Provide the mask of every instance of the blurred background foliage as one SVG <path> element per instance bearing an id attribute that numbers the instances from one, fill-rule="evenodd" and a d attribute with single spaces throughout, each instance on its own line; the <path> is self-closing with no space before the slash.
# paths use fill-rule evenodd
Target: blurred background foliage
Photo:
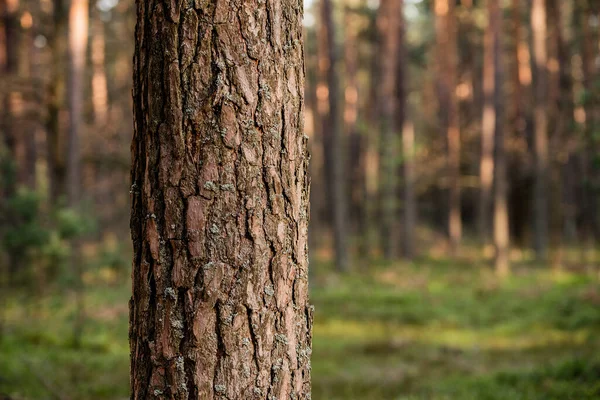
<path id="1" fill-rule="evenodd" d="M 541 399 L 600 399 L 600 271 L 598 250 L 600 177 L 600 7 L 595 0 L 306 0 L 305 29 L 306 62 L 305 125 L 312 152 L 311 296 L 316 308 L 312 362 L 314 399 Z M 135 6 L 131 0 L 0 0 L 0 368 L 0 399 L 127 399 L 129 382 L 128 311 L 131 253 L 128 223 L 130 187 L 131 79 Z"/>

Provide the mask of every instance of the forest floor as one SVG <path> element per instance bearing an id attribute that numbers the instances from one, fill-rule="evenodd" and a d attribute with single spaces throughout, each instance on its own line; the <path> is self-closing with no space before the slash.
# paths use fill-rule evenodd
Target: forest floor
<path id="1" fill-rule="evenodd" d="M 327 265 L 312 264 L 316 272 L 312 284 L 312 301 L 316 307 L 312 364 L 314 400 L 442 399 L 475 400 L 569 400 L 600 399 L 600 283 L 597 275 L 581 272 L 555 272 L 532 266 L 519 266 L 510 279 L 500 284 L 488 267 L 475 266 L 472 262 L 457 263 L 443 260 L 427 259 L 410 264 L 375 265 L 366 270 L 342 276 L 327 272 Z M 128 315 L 129 283 L 107 283 L 118 279 L 101 269 L 90 277 L 86 294 L 87 320 L 81 345 L 76 348 L 71 338 L 75 303 L 71 295 L 45 295 L 33 302 L 24 300 L 32 294 L 4 298 L 3 333 L 0 339 L 0 398 L 80 400 L 128 399 Z"/>

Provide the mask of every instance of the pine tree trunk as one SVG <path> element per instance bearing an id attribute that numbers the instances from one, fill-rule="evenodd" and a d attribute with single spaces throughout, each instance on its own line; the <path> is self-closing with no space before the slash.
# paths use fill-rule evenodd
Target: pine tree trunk
<path id="1" fill-rule="evenodd" d="M 80 200 L 81 182 L 80 139 L 82 134 L 83 122 L 84 84 L 87 44 L 88 40 L 88 29 L 89 9 L 88 0 L 72 0 L 69 12 L 68 56 L 69 64 L 68 94 L 69 126 L 67 144 L 67 200 L 69 207 L 78 208 Z M 75 276 L 76 314 L 73 333 L 75 346 L 80 344 L 85 317 L 84 302 L 83 262 L 80 256 L 80 247 L 79 238 L 73 238 L 71 245 L 71 257 L 70 262 Z"/>
<path id="2" fill-rule="evenodd" d="M 488 0 L 488 10 L 491 29 L 493 56 L 493 97 L 494 119 L 494 144 L 495 148 L 494 167 L 494 223 L 495 267 L 498 276 L 507 276 L 510 272 L 509 244 L 510 238 L 507 195 L 508 191 L 507 168 L 505 145 L 504 65 L 502 44 L 503 18 L 499 0 Z"/>
<path id="3" fill-rule="evenodd" d="M 381 0 L 377 22 L 381 46 L 380 54 L 384 55 L 380 61 L 380 78 L 378 90 L 378 96 L 380 139 L 380 177 L 381 231 L 382 245 L 384 256 L 388 259 L 393 259 L 398 256 L 399 240 L 397 225 L 397 202 L 398 178 L 396 161 L 398 145 L 401 143 L 397 134 L 397 123 L 396 114 L 398 110 L 397 87 L 398 58 L 397 54 L 400 35 L 400 13 L 404 11 L 399 5 L 397 0 Z"/>
<path id="4" fill-rule="evenodd" d="M 325 31 L 326 55 L 326 69 L 328 101 L 328 111 L 323 120 L 323 138 L 325 165 L 325 171 L 327 177 L 328 208 L 333 224 L 335 263 L 337 270 L 341 272 L 348 270 L 348 242 L 347 221 L 348 197 L 346 191 L 345 150 L 345 142 L 343 138 L 343 128 L 341 111 L 340 90 L 340 78 L 337 70 L 339 57 L 337 45 L 335 39 L 335 28 L 333 16 L 333 5 L 331 0 L 321 0 L 321 7 L 322 23 Z"/>
<path id="5" fill-rule="evenodd" d="M 69 70 L 68 93 L 69 123 L 67 153 L 67 184 L 68 202 L 70 206 L 74 206 L 79 202 L 81 178 L 80 151 L 80 138 L 83 125 L 84 83 L 86 56 L 88 37 L 88 15 L 89 9 L 87 0 L 72 0 L 69 13 Z"/>
<path id="6" fill-rule="evenodd" d="M 66 7 L 63 0 L 53 0 L 53 25 L 49 40 L 49 47 L 51 51 L 52 66 L 51 77 L 48 89 L 47 120 L 46 124 L 47 162 L 50 201 L 52 205 L 56 205 L 60 198 L 66 191 L 65 139 L 61 133 L 61 113 L 64 107 L 65 89 L 65 64 L 67 21 Z"/>
<path id="7" fill-rule="evenodd" d="M 497 117 L 495 103 L 495 89 L 496 81 L 495 70 L 496 66 L 495 59 L 495 25 L 493 10 L 497 5 L 493 3 L 495 0 L 487 0 L 488 14 L 488 19 L 484 36 L 483 73 L 483 110 L 481 130 L 481 150 L 479 171 L 480 177 L 479 215 L 478 218 L 478 232 L 479 238 L 484 246 L 489 245 L 492 230 L 491 227 L 491 207 L 494 172 L 494 144 L 495 126 Z"/>
<path id="8" fill-rule="evenodd" d="M 415 131 L 413 121 L 409 118 L 405 118 L 402 134 L 403 168 L 404 187 L 403 194 L 404 206 L 403 221 L 403 229 L 404 235 L 402 239 L 403 255 L 406 259 L 411 260 L 415 255 L 415 232 L 417 220 L 417 207 L 415 197 L 416 166 L 415 159 Z"/>
<path id="9" fill-rule="evenodd" d="M 534 247 L 537 259 L 544 260 L 546 256 L 548 244 L 548 179 L 549 169 L 547 97 L 548 93 L 547 64 L 547 28 L 545 0 L 532 0 L 531 18 L 535 72 L 534 130 L 535 167 L 534 203 L 533 207 L 534 217 Z"/>
<path id="10" fill-rule="evenodd" d="M 101 19 L 100 12 L 96 10 L 92 23 L 91 58 L 93 69 L 92 80 L 91 84 L 92 88 L 92 101 L 94 116 L 94 121 L 97 127 L 101 129 L 106 125 L 108 113 L 108 90 L 105 63 L 106 42 L 105 37 L 104 21 Z"/>
<path id="11" fill-rule="evenodd" d="M 20 27 L 18 15 L 19 1 L 3 1 L 2 8 L 2 14 L 4 29 L 5 43 L 3 47 L 5 52 L 4 59 L 4 68 L 2 72 L 13 80 L 17 78 L 18 73 L 19 61 Z M 15 170 L 18 170 L 18 156 L 19 138 L 18 131 L 15 127 L 15 116 L 18 112 L 19 103 L 16 99 L 16 93 L 10 90 L 0 98 L 2 109 L 2 137 L 7 153 L 11 156 L 10 160 L 15 164 Z M 4 184 L 5 188 L 3 195 L 9 198 L 15 193 L 17 185 L 17 177 L 15 173 L 15 176 L 6 176 Z"/>
<path id="12" fill-rule="evenodd" d="M 413 122 L 409 116 L 408 97 L 409 93 L 408 82 L 409 65 L 406 41 L 407 26 L 404 12 L 405 0 L 397 0 L 397 6 L 399 10 L 399 24 L 397 54 L 397 102 L 396 125 L 401 133 L 402 165 L 399 175 L 403 178 L 401 194 L 402 202 L 401 224 L 402 234 L 400 241 L 403 258 L 410 260 L 415 256 L 415 242 L 414 237 L 415 233 L 417 213 L 414 188 L 415 182 L 415 131 Z"/>
<path id="13" fill-rule="evenodd" d="M 272 2 L 240 0 L 189 3 L 183 0 L 167 2 L 137 1 L 138 18 L 134 67 L 134 124 L 132 182 L 133 295 L 130 306 L 131 399 L 169 398 L 176 399 L 309 399 L 312 310 L 307 299 L 308 268 L 307 232 L 309 200 L 307 139 L 303 134 L 303 86 L 302 3 L 294 0 Z"/>
<path id="14" fill-rule="evenodd" d="M 458 58 L 455 11 L 455 0 L 434 0 L 434 10 L 436 17 L 436 47 L 438 67 L 437 76 L 438 80 L 437 84 L 438 88 L 440 128 L 447 141 L 447 162 L 448 184 L 447 218 L 450 253 L 456 254 L 462 235 L 460 168 L 460 155 L 461 149 L 458 106 L 456 95 L 457 67 Z"/>

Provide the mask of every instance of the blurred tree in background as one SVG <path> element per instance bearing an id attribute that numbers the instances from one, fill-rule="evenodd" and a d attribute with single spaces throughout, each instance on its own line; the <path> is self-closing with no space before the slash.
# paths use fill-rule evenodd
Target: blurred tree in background
<path id="1" fill-rule="evenodd" d="M 599 377 L 584 348 L 600 349 L 591 337 L 598 333 L 600 207 L 600 1 L 588 0 L 304 0 L 305 128 L 311 154 L 311 276 L 316 307 L 315 324 L 314 398 L 400 398 L 412 395 L 452 398 L 475 393 L 477 398 L 510 398 L 526 392 L 533 398 L 596 398 Z M 129 231 L 130 196 L 137 190 L 130 177 L 133 106 L 131 97 L 136 5 L 133 0 L 0 0 L 0 397 L 6 393 L 16 398 L 58 398 L 104 398 L 126 398 L 126 384 L 109 375 L 83 390 L 83 383 L 95 369 L 127 375 L 126 323 L 132 249 Z M 54 380 L 44 379 L 44 359 L 51 365 L 70 366 Z M 518 374 L 509 363 L 538 366 L 555 360 L 559 365 Z M 446 379 L 428 392 L 425 383 L 458 371 L 459 389 Z M 586 381 L 588 392 L 577 392 L 565 382 Z M 366 366 L 354 368 L 344 357 L 349 351 Z M 237 11 L 251 14 L 255 8 L 250 0 Z M 30 358 L 10 350 L 21 346 L 32 354 Z M 543 331 L 536 342 L 526 333 Z M 553 350 L 565 357 L 552 359 Z"/>

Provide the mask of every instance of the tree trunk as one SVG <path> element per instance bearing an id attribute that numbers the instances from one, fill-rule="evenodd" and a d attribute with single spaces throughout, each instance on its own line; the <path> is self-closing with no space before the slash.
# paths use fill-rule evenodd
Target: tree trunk
<path id="1" fill-rule="evenodd" d="M 401 132 L 402 166 L 399 176 L 403 178 L 401 196 L 403 203 L 401 218 L 402 228 L 402 233 L 400 246 L 402 250 L 402 256 L 410 261 L 415 255 L 415 246 L 414 234 L 416 223 L 416 208 L 414 187 L 415 181 L 414 144 L 415 139 L 414 124 L 408 117 L 409 112 L 408 101 L 409 90 L 407 86 L 407 80 L 409 63 L 406 46 L 406 21 L 404 15 L 404 0 L 398 0 L 397 5 L 399 12 L 398 43 L 396 52 L 397 64 L 397 91 L 396 96 L 397 100 L 396 125 Z"/>
<path id="2" fill-rule="evenodd" d="M 8 1 L 4 0 L 2 6 L 2 14 L 4 29 L 5 43 L 3 47 L 5 52 L 4 59 L 4 67 L 2 72 L 13 80 L 17 79 L 19 64 L 19 59 L 20 31 L 18 15 L 19 1 Z M 4 145 L 12 163 L 14 163 L 14 171 L 18 171 L 18 159 L 19 136 L 15 127 L 15 115 L 20 112 L 21 103 L 18 99 L 18 94 L 10 89 L 0 99 L 2 103 L 2 132 Z M 17 185 L 17 173 L 13 176 L 4 176 L 4 184 L 5 188 L 3 195 L 9 198 L 15 193 Z"/>
<path id="3" fill-rule="evenodd" d="M 461 240 L 462 234 L 460 168 L 460 150 L 461 146 L 458 113 L 458 105 L 456 96 L 457 66 L 458 53 L 457 46 L 455 10 L 455 0 L 435 0 L 434 7 L 436 18 L 436 40 L 438 71 L 437 70 L 440 125 L 441 130 L 447 141 L 448 199 L 447 204 L 448 232 L 450 252 L 456 255 Z"/>
<path id="4" fill-rule="evenodd" d="M 600 234 L 600 229 L 598 225 L 598 214 L 597 210 L 598 198 L 597 187 L 599 183 L 598 177 L 599 173 L 597 164 L 595 160 L 599 143 L 598 139 L 594 137 L 594 130 L 598 123 L 598 103 L 600 99 L 594 89 L 594 85 L 598 78 L 595 63 L 597 53 L 597 37 L 591 22 L 591 16 L 594 2 L 590 0 L 581 0 L 576 3 L 576 17 L 575 21 L 580 30 L 582 71 L 583 75 L 583 101 L 584 146 L 581 163 L 584 183 L 582 189 L 582 214 L 583 244 L 582 248 L 583 262 L 588 263 L 590 254 Z"/>
<path id="5" fill-rule="evenodd" d="M 322 24 L 325 31 L 325 40 L 327 52 L 327 60 L 322 60 L 326 66 L 328 105 L 328 111 L 323 120 L 323 138 L 325 165 L 325 172 L 327 176 L 327 188 L 329 203 L 329 213 L 332 218 L 334 242 L 335 264 L 338 271 L 342 272 L 348 270 L 348 255 L 347 220 L 348 198 L 346 191 L 346 175 L 344 166 L 345 144 L 343 137 L 343 128 L 339 97 L 340 93 L 340 78 L 337 70 L 339 56 L 335 36 L 335 27 L 333 17 L 333 6 L 331 0 L 322 0 L 321 7 Z"/>
<path id="6" fill-rule="evenodd" d="M 503 20 L 499 0 L 488 0 L 489 21 L 492 39 L 493 59 L 493 94 L 495 153 L 494 166 L 494 181 L 495 185 L 494 196 L 494 231 L 495 259 L 495 268 L 498 276 L 506 276 L 510 273 L 509 244 L 510 237 L 509 230 L 508 206 L 507 196 L 508 189 L 505 145 L 504 86 L 504 70 L 502 40 Z"/>
<path id="7" fill-rule="evenodd" d="M 233 0 L 226 2 L 196 2 L 195 8 L 183 0 L 168 2 L 138 1 L 134 77 L 134 124 L 132 182 L 133 296 L 130 305 L 131 399 L 165 398 L 184 399 L 309 399 L 312 310 L 308 302 L 308 274 L 307 231 L 309 204 L 307 139 L 303 134 L 303 84 L 302 3 L 294 0 L 274 2 Z"/>
<path id="8" fill-rule="evenodd" d="M 99 11 L 96 11 L 92 23 L 91 58 L 93 67 L 92 82 L 92 101 L 94 116 L 94 122 L 99 129 L 103 129 L 107 121 L 108 111 L 108 90 L 105 63 L 105 36 L 104 23 L 101 18 Z"/>
<path id="9" fill-rule="evenodd" d="M 32 116 L 36 109 L 35 102 L 21 91 L 21 114 L 16 122 L 19 139 L 18 176 L 18 180 L 19 184 L 32 190 L 36 189 L 36 174 L 37 152 L 36 140 L 37 122 Z M 33 92 L 35 89 L 32 82 L 33 74 L 34 50 L 33 41 L 32 22 L 27 19 L 22 19 L 18 53 L 18 79 L 22 82 L 22 86 Z"/>
<path id="10" fill-rule="evenodd" d="M 66 167 L 65 163 L 66 149 L 64 137 L 61 133 L 61 113 L 63 109 L 65 94 L 65 47 L 67 28 L 67 14 L 64 0 L 53 0 L 53 25 L 49 40 L 49 46 L 51 50 L 52 67 L 51 78 L 48 89 L 48 115 L 46 125 L 47 158 L 49 189 L 49 197 L 52 205 L 56 205 L 62 195 L 66 193 Z"/>
<path id="11" fill-rule="evenodd" d="M 481 130 L 481 151 L 479 171 L 480 177 L 480 187 L 478 229 L 479 238 L 485 247 L 490 243 L 491 229 L 491 205 L 494 176 L 494 149 L 496 121 L 498 117 L 496 111 L 496 62 L 495 58 L 496 24 L 494 12 L 498 5 L 492 0 L 487 0 L 488 19 L 484 36 L 483 77 L 483 110 Z"/>
<path id="12" fill-rule="evenodd" d="M 416 164 L 415 163 L 415 138 L 414 125 L 410 117 L 405 118 L 402 134 L 403 168 L 404 187 L 403 194 L 404 206 L 403 221 L 403 230 L 404 234 L 402 239 L 403 251 L 403 256 L 410 261 L 415 255 L 415 239 L 414 239 L 417 220 L 417 210 L 415 196 Z"/>
<path id="13" fill-rule="evenodd" d="M 538 260 L 546 260 L 548 243 L 548 178 L 549 170 L 547 97 L 548 93 L 547 62 L 547 28 L 545 0 L 532 0 L 531 18 L 535 72 L 534 129 L 535 168 L 534 203 L 534 249 Z"/>
<path id="14" fill-rule="evenodd" d="M 400 142 L 398 135 L 396 135 L 397 127 L 396 113 L 398 109 L 397 93 L 398 77 L 398 59 L 397 54 L 400 36 L 400 13 L 404 11 L 397 0 L 381 0 L 377 22 L 381 46 L 380 54 L 386 55 L 380 59 L 380 77 L 378 91 L 378 98 L 380 138 L 380 172 L 381 234 L 384 257 L 388 259 L 394 259 L 398 256 L 399 240 L 397 226 L 397 190 L 398 186 L 397 161 L 397 149 Z"/>
<path id="15" fill-rule="evenodd" d="M 69 207 L 78 209 L 80 200 L 81 173 L 80 150 L 80 139 L 83 123 L 84 86 L 86 54 L 88 39 L 88 29 L 89 7 L 87 0 L 72 0 L 69 13 L 69 46 L 68 51 L 69 69 L 68 92 L 69 126 L 67 144 L 67 199 Z M 74 343 L 79 346 L 81 339 L 85 316 L 84 310 L 83 263 L 80 256 L 80 247 L 79 238 L 73 238 L 71 248 L 71 266 L 75 275 L 76 314 L 74 326 Z"/>
<path id="16" fill-rule="evenodd" d="M 363 177 L 362 142 L 358 128 L 359 96 L 359 84 L 358 80 L 359 64 L 359 51 L 358 42 L 360 31 L 359 19 L 354 8 L 347 6 L 344 9 L 344 24 L 345 28 L 344 47 L 345 86 L 344 95 L 344 133 L 347 140 L 348 157 L 345 161 L 348 174 L 348 182 L 350 198 L 348 213 L 351 223 L 351 230 L 357 241 L 364 241 L 364 236 L 360 230 L 360 219 L 364 208 L 362 186 Z"/>
<path id="17" fill-rule="evenodd" d="M 87 0 L 71 0 L 69 19 L 69 69 L 68 98 L 69 120 L 67 162 L 67 178 L 68 202 L 70 206 L 76 206 L 80 199 L 80 177 L 81 173 L 79 141 L 83 124 L 84 83 L 86 56 L 88 37 L 88 23 L 89 9 Z"/>

